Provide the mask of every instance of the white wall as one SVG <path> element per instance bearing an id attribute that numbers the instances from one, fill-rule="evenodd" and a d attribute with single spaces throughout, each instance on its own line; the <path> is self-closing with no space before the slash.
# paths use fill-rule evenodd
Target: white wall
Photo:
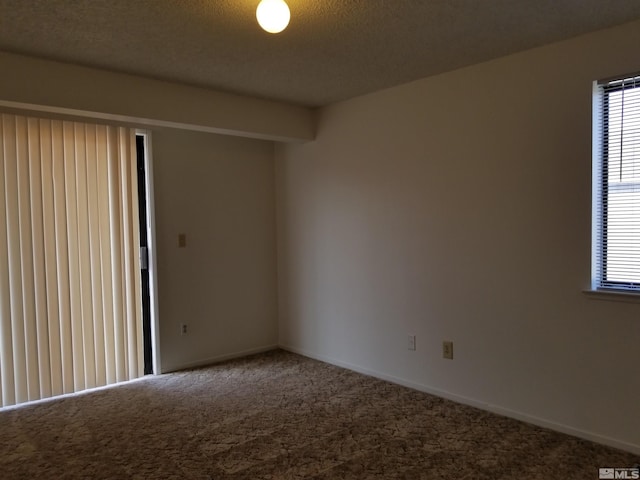
<path id="1" fill-rule="evenodd" d="M 639 70 L 640 22 L 537 49 L 340 103 L 318 111 L 317 140 L 303 145 L 279 145 L 276 151 L 280 343 L 287 348 L 515 416 L 635 451 L 640 451 L 640 304 L 601 300 L 583 294 L 590 281 L 590 181 L 592 80 Z M 441 344 L 444 339 L 454 341 L 454 361 L 441 359 Z M 407 335 L 417 335 L 417 351 L 407 351 Z"/>
<path id="2" fill-rule="evenodd" d="M 168 371 L 240 354 L 271 348 L 277 343 L 274 175 L 273 146 L 272 142 L 175 130 L 158 130 L 152 134 L 158 273 L 161 369 Z M 178 248 L 178 236 L 181 232 L 187 235 L 187 248 Z M 188 335 L 180 335 L 181 323 L 188 324 Z"/>
<path id="3" fill-rule="evenodd" d="M 60 113 L 82 118 L 87 117 L 132 123 L 139 126 L 169 126 L 186 129 L 283 141 L 305 141 L 313 138 L 314 124 L 311 111 L 307 108 L 185 85 L 13 54 L 0 51 L 0 71 L 11 73 L 6 75 L 0 75 L 0 108 L 16 108 L 35 112 Z"/>

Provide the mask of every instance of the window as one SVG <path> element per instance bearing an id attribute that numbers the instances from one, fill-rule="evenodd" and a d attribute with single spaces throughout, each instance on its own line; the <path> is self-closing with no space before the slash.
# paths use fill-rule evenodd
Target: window
<path id="1" fill-rule="evenodd" d="M 596 83 L 594 99 L 593 192 L 592 279 L 592 290 L 613 290 L 640 294 L 640 76 L 627 76 L 621 78 Z"/>

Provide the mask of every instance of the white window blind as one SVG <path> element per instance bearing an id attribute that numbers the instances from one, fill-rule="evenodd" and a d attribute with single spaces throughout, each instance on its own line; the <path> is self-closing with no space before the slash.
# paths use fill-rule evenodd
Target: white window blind
<path id="1" fill-rule="evenodd" d="M 636 293 L 640 293 L 640 76 L 629 76 L 597 84 L 596 99 L 594 112 L 593 209 L 593 272 L 592 289 L 610 289 Z"/>
<path id="2" fill-rule="evenodd" d="M 41 119 L 2 114 L 0 119 L 0 405 L 4 406 L 126 380 L 143 375 L 143 364 L 140 287 L 138 213 L 135 155 L 135 134 L 131 129 L 73 122 Z"/>

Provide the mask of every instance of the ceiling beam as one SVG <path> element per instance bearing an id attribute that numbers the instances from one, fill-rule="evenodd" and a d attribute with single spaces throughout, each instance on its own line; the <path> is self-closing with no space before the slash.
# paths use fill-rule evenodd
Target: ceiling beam
<path id="1" fill-rule="evenodd" d="M 302 142 L 312 140 L 315 134 L 314 114 L 311 109 L 282 103 L 147 78 L 13 54 L 0 51 L 0 70 L 6 73 L 0 76 L 0 107 L 11 111 L 44 112 L 53 115 L 76 118 L 91 118 L 120 122 L 143 127 L 168 127 L 284 142 Z"/>

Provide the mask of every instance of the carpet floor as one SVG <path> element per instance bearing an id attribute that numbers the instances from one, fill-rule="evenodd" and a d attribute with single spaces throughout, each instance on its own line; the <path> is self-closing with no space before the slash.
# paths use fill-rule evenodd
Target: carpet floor
<path id="1" fill-rule="evenodd" d="M 203 368 L 152 377 L 119 386 L 0 412 L 0 479 L 176 479 L 199 480 L 222 479 L 474 479 L 524 479 L 539 480 L 598 479 L 599 467 L 631 467 L 639 460 L 637 456 L 490 413 L 279 350 Z"/>

